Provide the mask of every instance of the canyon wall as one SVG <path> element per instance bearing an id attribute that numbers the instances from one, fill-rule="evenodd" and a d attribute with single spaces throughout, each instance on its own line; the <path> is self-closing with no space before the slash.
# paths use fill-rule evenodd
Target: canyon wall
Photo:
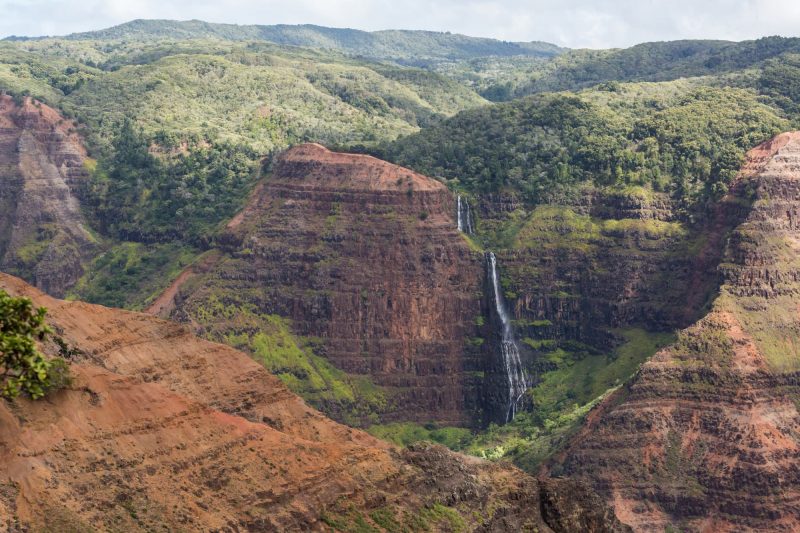
<path id="1" fill-rule="evenodd" d="M 454 425 L 473 425 L 480 417 L 484 349 L 478 337 L 483 298 L 483 258 L 457 230 L 455 198 L 437 181 L 368 156 L 335 153 L 313 143 L 288 149 L 278 160 L 270 175 L 261 183 L 244 210 L 231 221 L 218 241 L 218 257 L 198 275 L 191 276 L 176 289 L 166 314 L 195 325 L 197 331 L 213 338 L 251 337 L 265 326 L 264 317 L 277 315 L 290 321 L 292 332 L 314 343 L 314 352 L 352 376 L 366 376 L 388 393 L 386 405 L 380 407 L 382 421 L 433 421 Z M 336 415 L 336 406 L 327 406 L 326 412 Z"/>
<path id="2" fill-rule="evenodd" d="M 95 245 L 95 240 L 86 228 L 77 196 L 82 182 L 89 177 L 84 165 L 87 155 L 80 138 L 75 132 L 75 124 L 63 118 L 52 108 L 28 98 L 18 101 L 7 95 L 0 95 L 0 270 L 20 275 L 52 295 L 63 295 L 83 274 L 85 261 L 91 256 Z"/>
<path id="3" fill-rule="evenodd" d="M 569 205 L 543 205 L 535 207 L 521 221 L 514 216 L 526 208 L 511 195 L 487 195 L 478 202 L 482 227 L 490 232 L 507 228 L 518 226 L 511 241 L 496 253 L 504 269 L 504 286 L 521 335 L 537 340 L 574 340 L 602 349 L 613 347 L 617 340 L 611 330 L 636 325 L 651 331 L 668 331 L 687 326 L 698 317 L 721 282 L 716 267 L 721 258 L 722 241 L 738 222 L 742 213 L 732 211 L 704 224 L 689 225 L 682 220 L 668 195 L 642 189 L 621 193 L 589 191 Z"/>
<path id="4" fill-rule="evenodd" d="M 551 467 L 552 471 L 586 479 L 609 500 L 621 520 L 643 531 L 661 531 L 669 524 L 692 531 L 796 531 L 800 526 L 800 350 L 800 318 L 798 314 L 800 238 L 800 133 L 786 133 L 752 150 L 730 194 L 722 202 L 716 217 L 745 209 L 746 217 L 720 248 L 725 251 L 719 270 L 724 282 L 709 314 L 678 334 L 677 342 L 661 351 L 641 368 L 633 381 L 590 414 L 587 426 Z"/>

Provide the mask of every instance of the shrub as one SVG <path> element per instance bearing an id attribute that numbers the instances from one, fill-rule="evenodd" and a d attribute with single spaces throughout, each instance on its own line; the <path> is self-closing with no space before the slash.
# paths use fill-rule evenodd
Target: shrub
<path id="1" fill-rule="evenodd" d="M 40 307 L 35 309 L 30 299 L 10 296 L 4 291 L 0 290 L 0 387 L 0 395 L 11 400 L 23 392 L 34 399 L 42 398 L 50 389 L 63 387 L 69 384 L 70 379 L 68 365 L 62 359 L 48 360 L 37 349 L 35 340 L 44 340 L 50 330 L 44 323 L 46 308 Z"/>

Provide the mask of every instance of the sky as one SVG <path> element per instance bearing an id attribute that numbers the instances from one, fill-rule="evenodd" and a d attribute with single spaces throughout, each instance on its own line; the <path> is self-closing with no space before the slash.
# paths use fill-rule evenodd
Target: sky
<path id="1" fill-rule="evenodd" d="M 58 35 L 105 28 L 138 18 L 189 19 L 242 24 L 298 24 L 305 23 L 370 30 L 389 29 L 419 29 L 443 31 L 515 41 L 541 40 L 573 48 L 597 48 L 626 47 L 640 42 L 694 38 L 742 40 L 771 35 L 800 36 L 800 0 L 0 0 L 0 37 L 11 35 Z"/>

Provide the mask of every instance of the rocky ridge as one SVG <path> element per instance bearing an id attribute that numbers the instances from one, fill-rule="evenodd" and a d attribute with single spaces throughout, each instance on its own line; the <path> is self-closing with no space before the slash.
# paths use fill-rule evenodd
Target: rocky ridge
<path id="1" fill-rule="evenodd" d="M 185 327 L 140 314 L 50 298 L 16 278 L 0 274 L 0 288 L 14 295 L 23 295 L 48 308 L 48 321 L 62 343 L 42 346 L 47 353 L 59 352 L 69 358 L 74 383 L 36 403 L 22 398 L 0 404 L 0 528 L 10 531 L 91 529 L 142 531 L 164 527 L 176 531 L 211 531 L 346 530 L 369 526 L 387 531 L 405 527 L 438 531 L 461 529 L 480 531 L 626 531 L 585 487 L 567 482 L 540 483 L 516 469 L 461 456 L 436 446 L 420 445 L 402 451 L 360 432 L 334 423 L 309 407 L 244 353 L 193 337 Z"/>

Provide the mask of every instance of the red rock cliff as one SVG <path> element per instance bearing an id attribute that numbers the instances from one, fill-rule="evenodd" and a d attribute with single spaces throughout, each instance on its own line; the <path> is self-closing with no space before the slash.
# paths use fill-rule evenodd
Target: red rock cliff
<path id="1" fill-rule="evenodd" d="M 0 269 L 22 275 L 37 286 L 54 295 L 62 295 L 83 273 L 83 263 L 89 256 L 95 242 L 85 227 L 76 195 L 81 182 L 87 175 L 84 165 L 86 153 L 71 121 L 66 121 L 54 109 L 27 98 L 20 106 L 8 95 L 0 95 Z"/>
<path id="2" fill-rule="evenodd" d="M 288 149 L 278 160 L 273 171 L 240 214 L 231 221 L 220 241 L 224 258 L 177 293 L 175 317 L 200 325 L 200 331 L 222 335 L 241 332 L 231 320 L 202 321 L 200 315 L 213 297 L 261 315 L 274 314 L 289 318 L 295 334 L 322 341 L 318 352 L 350 375 L 367 376 L 390 392 L 382 420 L 433 420 L 448 424 L 475 423 L 481 395 L 479 372 L 482 368 L 479 350 L 465 341 L 476 335 L 475 320 L 481 313 L 482 257 L 472 252 L 456 228 L 454 197 L 437 181 L 368 156 L 334 153 L 314 143 Z"/>

